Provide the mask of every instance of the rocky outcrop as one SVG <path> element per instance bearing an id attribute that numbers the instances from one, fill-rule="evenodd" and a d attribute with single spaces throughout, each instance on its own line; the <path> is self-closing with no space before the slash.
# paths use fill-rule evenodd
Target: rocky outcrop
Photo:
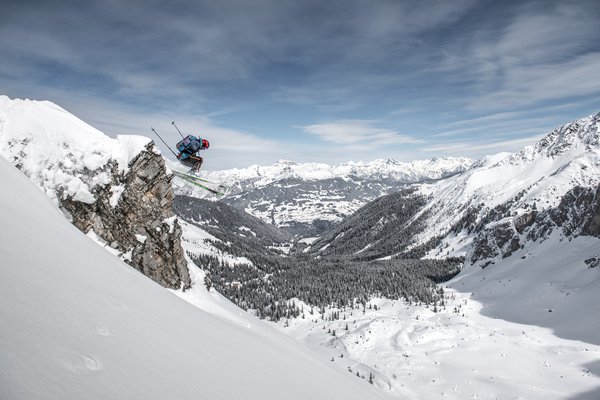
<path id="1" fill-rule="evenodd" d="M 504 221 L 485 228 L 473 239 L 473 249 L 469 260 L 473 263 L 482 260 L 494 258 L 498 256 L 505 258 L 509 256 L 514 252 L 520 248 L 519 235 L 514 225 L 513 221 Z M 491 263 L 488 262 L 483 264 L 483 268 Z"/>
<path id="2" fill-rule="evenodd" d="M 539 212 L 534 210 L 518 216 L 514 218 L 506 217 L 501 221 L 493 221 L 476 229 L 477 235 L 473 240 L 473 244 L 469 259 L 473 263 L 485 260 L 482 264 L 483 268 L 492 263 L 490 260 L 499 256 L 503 258 L 507 257 L 517 250 L 527 241 L 545 240 L 553 231 L 558 229 L 566 237 L 591 236 L 600 237 L 600 186 L 594 187 L 582 187 L 578 186 L 566 193 L 561 200 L 557 207 Z"/>
<path id="3" fill-rule="evenodd" d="M 514 221 L 514 225 L 516 230 L 519 234 L 523 234 L 526 229 L 534 224 L 536 220 L 536 217 L 538 213 L 534 210 L 526 213 L 517 217 Z"/>
<path id="4" fill-rule="evenodd" d="M 92 231 L 118 253 L 129 264 L 164 287 L 175 289 L 190 287 L 190 278 L 180 239 L 182 231 L 172 209 L 174 195 L 171 184 L 172 175 L 168 175 L 162 157 L 154 150 L 154 145 L 151 141 L 143 151 L 130 161 L 127 172 L 119 171 L 115 162 L 109 162 L 105 168 L 110 172 L 112 183 L 94 186 L 92 193 L 96 200 L 92 203 L 80 202 L 69 196 L 58 196 L 61 208 L 71 217 L 74 224 L 85 233 Z"/>

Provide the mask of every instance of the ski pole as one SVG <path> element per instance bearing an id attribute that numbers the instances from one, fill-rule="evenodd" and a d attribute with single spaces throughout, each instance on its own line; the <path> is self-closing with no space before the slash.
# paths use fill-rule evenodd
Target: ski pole
<path id="1" fill-rule="evenodd" d="M 177 130 L 181 136 L 183 138 L 184 138 L 183 134 L 182 134 L 176 125 L 174 121 L 172 121 L 172 124 Z"/>
<path id="2" fill-rule="evenodd" d="M 175 156 L 177 159 L 177 155 L 169 146 L 156 131 L 155 129 L 151 127 L 151 129 L 156 135 Z"/>

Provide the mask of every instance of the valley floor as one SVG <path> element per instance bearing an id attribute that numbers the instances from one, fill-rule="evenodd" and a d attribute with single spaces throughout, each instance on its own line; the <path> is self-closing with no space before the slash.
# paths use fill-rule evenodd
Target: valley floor
<path id="1" fill-rule="evenodd" d="M 448 289 L 446 309 L 436 312 L 424 306 L 410 306 L 403 301 L 375 300 L 370 303 L 378 309 L 357 309 L 340 314 L 340 320 L 334 321 L 321 320 L 320 315 L 302 317 L 276 324 L 279 329 L 331 360 L 332 365 L 367 380 L 373 375 L 373 384 L 402 398 L 419 399 L 596 399 L 600 397 L 600 347 L 583 342 L 558 338 L 549 329 L 509 322 L 481 315 L 482 305 L 467 294 Z M 335 330 L 335 336 L 327 332 Z"/>
<path id="2" fill-rule="evenodd" d="M 322 317 L 315 308 L 313 316 L 309 314 L 310 306 L 303 305 L 304 317 L 268 323 L 309 348 L 331 366 L 367 384 L 371 377 L 373 384 L 392 397 L 408 399 L 541 399 L 596 400 L 600 398 L 600 346 L 596 300 L 600 281 L 600 269 L 587 266 L 586 260 L 598 258 L 599 239 L 584 237 L 569 241 L 557 236 L 518 251 L 512 256 L 486 268 L 470 267 L 453 279 L 445 290 L 445 305 L 436 311 L 431 307 L 410 305 L 402 300 L 376 299 L 371 301 L 371 307 L 342 311 L 329 308 Z M 260 331 L 269 327 L 239 309 L 212 290 L 208 293 L 203 285 L 204 273 L 196 268 L 192 273 L 193 289 L 179 295 L 199 307 L 237 324 Z M 220 253 L 207 242 L 208 234 L 190 224 L 183 223 L 184 237 L 183 246 L 189 254 L 212 254 L 227 260 L 233 265 L 249 261 Z M 340 319 L 329 321 L 332 312 L 340 311 Z"/>

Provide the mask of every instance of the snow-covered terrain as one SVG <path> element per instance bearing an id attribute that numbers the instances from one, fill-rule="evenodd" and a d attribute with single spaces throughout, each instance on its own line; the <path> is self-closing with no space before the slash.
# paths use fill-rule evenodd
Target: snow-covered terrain
<path id="1" fill-rule="evenodd" d="M 0 177 L 7 190 L 0 191 L 0 243 L 2 255 L 0 289 L 0 399 L 173 399 L 287 399 L 334 398 L 355 399 L 378 398 L 371 386 L 334 370 L 283 336 L 245 314 L 238 316 L 234 323 L 230 318 L 207 313 L 183 301 L 128 266 L 93 242 L 68 222 L 52 202 L 22 174 L 5 160 L 0 158 Z"/>
<path id="2" fill-rule="evenodd" d="M 367 232 L 373 237 L 383 229 L 378 225 L 364 226 L 365 221 L 381 221 L 389 235 L 381 239 L 381 243 L 368 241 L 364 244 L 381 247 L 378 257 L 390 257 L 422 246 L 429 251 L 427 257 L 467 256 L 467 263 L 478 262 L 482 267 L 509 255 L 512 249 L 524 246 L 526 242 L 541 239 L 540 234 L 525 232 L 535 221 L 536 217 L 557 208 L 567 193 L 573 199 L 578 195 L 570 192 L 575 189 L 595 191 L 600 181 L 600 113 L 557 128 L 537 143 L 514 154 L 503 153 L 486 157 L 476 162 L 466 172 L 436 182 L 413 185 L 415 192 L 412 199 L 406 196 L 397 199 L 391 195 L 369 204 L 347 221 L 354 218 L 352 228 L 342 224 L 321 237 L 313 246 L 316 251 L 326 249 L 343 253 L 348 235 L 341 235 L 343 230 L 355 229 L 353 240 L 361 242 L 360 234 Z M 412 213 L 402 226 L 395 225 L 395 218 L 380 213 L 399 213 L 403 208 L 398 201 L 405 201 Z M 592 193 L 586 201 L 588 207 L 594 202 Z M 350 252 L 358 250 L 353 247 L 345 250 Z M 403 242 L 402 246 L 395 246 L 394 242 Z M 482 252 L 487 241 L 489 249 Z M 569 206 L 575 210 L 579 207 L 573 204 Z M 554 225 L 562 225 L 561 220 Z M 414 208 L 418 202 L 419 210 Z M 394 211 L 396 205 L 401 209 Z"/>
<path id="3" fill-rule="evenodd" d="M 120 136 L 114 139 L 97 130 L 55 104 L 50 102 L 13 99 L 0 95 L 0 154 L 14 164 L 45 192 L 50 198 L 56 198 L 59 192 L 65 199 L 68 195 L 77 201 L 93 203 L 95 199 L 93 192 L 94 187 L 111 183 L 111 173 L 109 161 L 113 161 L 120 172 L 125 172 L 131 159 L 140 153 L 151 140 L 141 136 Z M 123 188 L 118 185 L 111 188 L 114 194 L 112 204 L 116 204 Z"/>
<path id="4" fill-rule="evenodd" d="M 333 321 L 321 320 L 318 313 L 302 316 L 272 325 L 316 351 L 316 355 L 240 309 L 219 294 L 204 287 L 204 272 L 192 266 L 191 257 L 213 256 L 233 268 L 243 265 L 259 268 L 248 258 L 226 253 L 233 245 L 250 251 L 237 237 L 251 239 L 247 246 L 276 246 L 280 254 L 287 238 L 261 245 L 258 237 L 268 230 L 257 222 L 220 210 L 218 221 L 209 206 L 180 223 L 192 287 L 185 292 L 161 288 L 89 239 L 104 242 L 91 231 L 85 236 L 71 225 L 57 207 L 67 197 L 93 205 L 100 187 L 109 184 L 111 208 L 116 207 L 127 188 L 114 184 L 114 176 L 126 174 L 129 163 L 149 142 L 143 137 L 108 138 L 52 103 L 13 100 L 0 96 L 0 154 L 24 174 L 0 158 L 0 177 L 6 189 L 0 192 L 0 241 L 2 278 L 0 282 L 0 399 L 8 398 L 205 398 L 209 399 L 254 398 L 375 398 L 389 394 L 406 398 L 561 399 L 591 400 L 600 398 L 600 311 L 600 238 L 565 232 L 563 228 L 580 220 L 559 212 L 559 206 L 584 215 L 597 229 L 597 186 L 600 182 L 600 114 L 558 128 L 537 144 L 514 154 L 498 154 L 476 162 L 465 172 L 440 181 L 418 185 L 416 193 L 424 195 L 408 223 L 422 217 L 423 229 L 395 232 L 420 245 L 442 235 L 427 257 L 466 256 L 465 269 L 447 285 L 445 306 L 413 306 L 401 300 L 375 299 L 370 303 L 378 308 L 356 309 Z M 317 251 L 331 245 L 311 238 L 380 195 L 400 190 L 406 183 L 436 180 L 463 171 L 472 163 L 465 159 L 439 159 L 402 164 L 391 160 L 337 165 L 280 163 L 270 167 L 203 173 L 203 177 L 233 186 L 226 201 L 300 237 Z M 394 208 L 373 207 L 373 230 L 396 220 L 380 213 Z M 198 195 L 206 193 L 174 179 L 180 193 Z M 577 203 L 564 202 L 575 186 L 591 191 L 571 196 Z M 134 235 L 137 244 L 151 241 L 143 230 Z M 217 225 L 226 234 L 219 239 L 207 232 Z M 362 241 L 361 255 L 378 244 Z M 399 208 L 403 196 L 388 196 Z M 104 247 L 122 256 L 109 241 Z M 558 219 L 547 218 L 550 211 L 557 210 Z M 165 221 L 174 229 L 174 216 Z M 172 177 L 163 173 L 166 187 Z M 334 240 L 349 240 L 334 233 Z M 170 168 L 183 170 L 177 163 Z"/>
<path id="5" fill-rule="evenodd" d="M 365 377 L 373 373 L 375 384 L 409 398 L 451 398 L 600 399 L 600 307 L 597 300 L 600 292 L 600 239 L 597 234 L 598 212 L 597 188 L 600 181 L 600 113 L 558 128 L 536 144 L 514 154 L 501 154 L 484 158 L 463 174 L 431 184 L 417 186 L 419 193 L 427 196 L 425 206 L 417 215 L 425 217 L 424 230 L 417 234 L 419 244 L 441 235 L 441 243 L 428 253 L 429 257 L 467 255 L 464 270 L 447 284 L 445 307 L 439 307 L 438 314 L 431 308 L 408 306 L 403 301 L 373 300 L 378 310 L 356 310 L 336 321 L 321 321 L 318 315 L 280 322 L 279 328 L 313 347 L 328 349 L 334 364 Z M 571 228 L 578 221 L 569 219 L 581 213 L 590 234 L 577 234 L 584 225 Z"/>
<path id="6" fill-rule="evenodd" d="M 600 113 L 595 115 L 558 127 L 537 143 L 514 154 L 503 153 L 487 157 L 477 162 L 466 173 L 429 185 L 421 185 L 420 190 L 423 195 L 430 196 L 432 200 L 424 211 L 430 212 L 431 216 L 427 221 L 427 229 L 421 236 L 421 240 L 425 241 L 436 235 L 445 234 L 467 214 L 472 214 L 474 219 L 481 218 L 482 214 L 497 206 L 509 203 L 514 218 L 533 210 L 539 211 L 557 206 L 563 196 L 575 186 L 594 187 L 600 183 Z M 457 238 L 451 235 L 440 245 L 440 249 L 449 245 L 455 248 L 454 254 L 465 254 L 470 240 L 466 231 L 461 231 Z"/>
<path id="7" fill-rule="evenodd" d="M 171 205 L 174 196 L 171 184 L 172 177 L 165 168 L 163 158 L 150 139 L 139 136 L 122 136 L 112 139 L 56 105 L 47 101 L 13 100 L 0 95 L 0 154 L 38 185 L 59 207 L 71 222 L 90 237 L 104 244 L 132 266 L 167 288 L 190 287 L 189 275 L 179 240 L 181 229 L 173 224 L 174 216 Z"/>
<path id="8" fill-rule="evenodd" d="M 340 320 L 333 321 L 321 320 L 318 313 L 278 323 L 279 328 L 298 340 L 325 353 L 336 367 L 367 379 L 372 373 L 375 386 L 408 399 L 564 399 L 592 400 L 600 398 L 600 309 L 597 299 L 600 288 L 600 269 L 588 267 L 583 260 L 599 254 L 600 239 L 580 237 L 570 242 L 547 241 L 522 252 L 488 269 L 471 267 L 451 281 L 446 292 L 445 306 L 434 312 L 433 307 L 411 306 L 400 300 L 375 299 L 370 303 L 378 309 L 367 307 L 364 313 L 362 307 L 342 314 Z M 577 340 L 560 339 L 555 334 Z"/>

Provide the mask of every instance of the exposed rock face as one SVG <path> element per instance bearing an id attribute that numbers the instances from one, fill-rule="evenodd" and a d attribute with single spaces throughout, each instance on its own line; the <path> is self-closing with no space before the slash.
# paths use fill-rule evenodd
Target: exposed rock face
<path id="1" fill-rule="evenodd" d="M 559 229 L 565 237 L 591 236 L 600 237 L 600 185 L 596 187 L 575 187 L 564 195 L 557 207 L 540 212 L 532 211 L 514 218 L 506 217 L 501 221 L 483 226 L 473 240 L 473 247 L 469 258 L 472 263 L 479 261 L 491 259 L 498 256 L 507 257 L 520 248 L 525 241 L 545 240 L 554 230 Z M 482 264 L 483 268 L 493 262 L 487 261 Z"/>
<path id="2" fill-rule="evenodd" d="M 60 206 L 71 215 L 74 224 L 85 233 L 92 231 L 120 253 L 125 261 L 164 287 L 175 289 L 190 287 L 190 279 L 180 240 L 182 232 L 173 212 L 172 207 L 174 196 L 171 185 L 172 176 L 167 176 L 163 158 L 154 152 L 154 145 L 151 141 L 145 149 L 129 163 L 128 173 L 119 172 L 115 163 L 109 163 L 106 168 L 112 172 L 112 183 L 105 185 L 97 185 L 92 193 L 97 200 L 91 204 L 77 201 L 69 196 L 59 196 Z"/>
<path id="3" fill-rule="evenodd" d="M 473 241 L 473 250 L 470 259 L 474 262 L 485 259 L 493 258 L 500 255 L 504 258 L 509 256 L 520 247 L 519 236 L 512 221 L 506 221 L 484 228 Z M 486 267 L 489 263 L 482 265 Z"/>

